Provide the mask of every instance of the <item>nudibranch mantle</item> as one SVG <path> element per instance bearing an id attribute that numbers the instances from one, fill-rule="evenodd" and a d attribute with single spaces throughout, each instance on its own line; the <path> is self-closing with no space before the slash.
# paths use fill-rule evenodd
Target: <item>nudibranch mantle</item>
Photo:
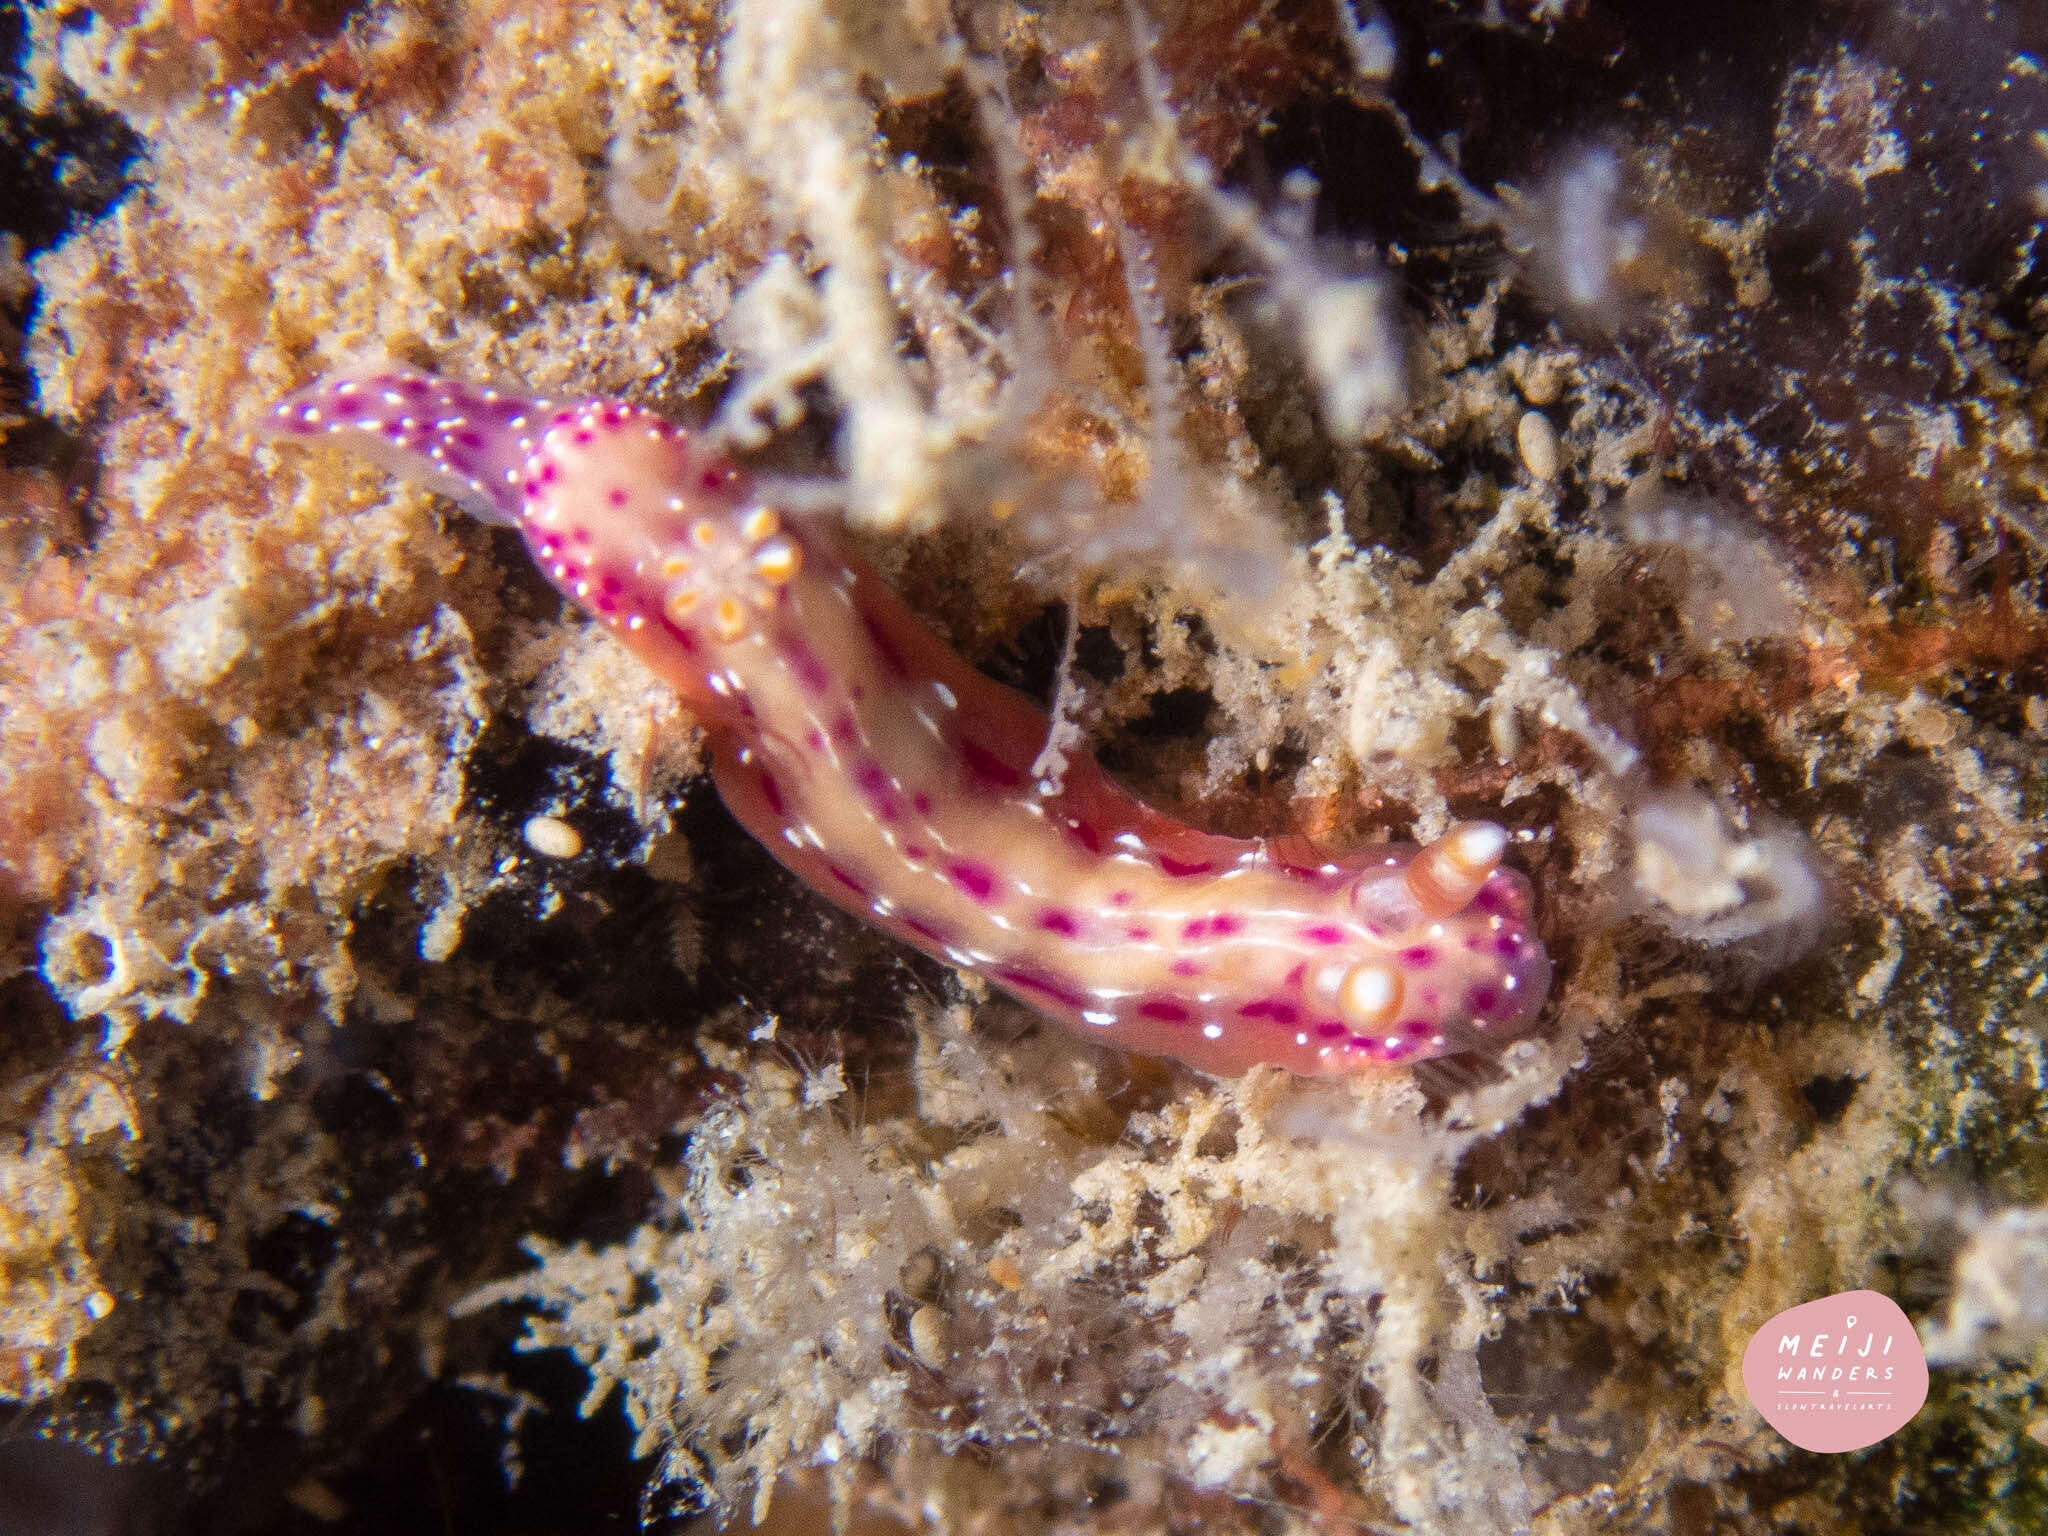
<path id="1" fill-rule="evenodd" d="M 545 575 L 675 689 L 711 734 L 714 779 L 728 808 L 784 864 L 829 898 L 934 957 L 978 973 L 1077 1034 L 1229 1075 L 1266 1062 L 1315 1076 L 1402 1064 L 1526 1032 L 1545 1000 L 1551 963 L 1531 929 L 1528 882 L 1500 865 L 1506 834 L 1489 822 L 1464 823 L 1430 846 L 1382 845 L 1334 859 L 1292 839 L 1242 840 L 1205 833 L 1143 805 L 1084 755 L 1071 757 L 1056 787 L 1031 777 L 1049 727 L 1043 711 L 975 670 L 924 627 L 850 548 L 831 520 L 781 511 L 688 430 L 616 400 L 558 403 L 401 372 L 324 380 L 277 405 L 268 425 L 274 436 L 335 439 L 456 498 L 479 516 L 517 526 Z"/>

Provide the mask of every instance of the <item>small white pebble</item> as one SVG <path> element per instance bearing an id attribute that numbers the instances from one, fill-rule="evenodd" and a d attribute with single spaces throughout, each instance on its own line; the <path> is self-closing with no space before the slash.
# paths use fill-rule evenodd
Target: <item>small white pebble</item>
<path id="1" fill-rule="evenodd" d="M 1534 481 L 1546 483 L 1556 478 L 1560 465 L 1560 446 L 1557 431 L 1547 416 L 1541 411 L 1529 410 L 1520 417 L 1516 431 L 1517 445 L 1522 462 Z"/>
<path id="2" fill-rule="evenodd" d="M 583 838 L 570 824 L 560 818 L 548 815 L 535 815 L 524 824 L 522 835 L 526 843 L 537 852 L 549 858 L 568 859 L 576 857 L 583 849 Z"/>
<path id="3" fill-rule="evenodd" d="M 936 1306 L 924 1305 L 916 1309 L 909 1319 L 908 1334 L 912 1350 L 920 1362 L 933 1370 L 943 1365 L 950 1354 L 947 1342 L 947 1323 L 944 1315 Z"/>
<path id="4" fill-rule="evenodd" d="M 1530 405 L 1540 407 L 1555 403 L 1562 396 L 1567 366 L 1566 360 L 1555 356 L 1543 356 L 1525 368 L 1519 383 L 1523 397 Z"/>

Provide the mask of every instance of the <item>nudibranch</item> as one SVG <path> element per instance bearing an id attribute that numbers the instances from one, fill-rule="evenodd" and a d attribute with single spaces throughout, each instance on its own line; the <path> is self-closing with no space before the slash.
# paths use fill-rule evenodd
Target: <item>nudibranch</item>
<path id="1" fill-rule="evenodd" d="M 1545 1000 L 1551 963 L 1531 928 L 1530 886 L 1501 863 L 1507 834 L 1491 822 L 1465 822 L 1425 847 L 1386 844 L 1332 858 L 1295 839 L 1241 840 L 1202 832 L 1140 803 L 1083 754 L 1071 755 L 1056 785 L 1032 777 L 1049 725 L 1039 708 L 976 671 L 924 627 L 852 550 L 832 519 L 782 509 L 695 434 L 631 404 L 600 400 L 559 403 L 399 371 L 325 380 L 278 404 L 268 426 L 275 436 L 335 439 L 453 497 L 478 516 L 517 527 L 545 575 L 676 690 L 710 734 L 716 785 L 730 811 L 785 865 L 829 898 L 932 956 L 982 975 L 1043 1014 L 1092 1039 L 1231 1075 L 1266 1062 L 1314 1076 L 1402 1064 L 1526 1032 Z"/>

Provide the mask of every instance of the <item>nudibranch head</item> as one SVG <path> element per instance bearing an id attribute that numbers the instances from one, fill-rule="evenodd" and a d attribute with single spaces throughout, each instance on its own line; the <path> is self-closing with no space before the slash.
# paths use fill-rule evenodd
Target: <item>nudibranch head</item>
<path id="1" fill-rule="evenodd" d="M 1394 849 L 1350 879 L 1345 901 L 1370 938 L 1352 954 L 1326 961 L 1306 974 L 1302 985 L 1310 1005 L 1344 1027 L 1328 1030 L 1335 1045 L 1351 1056 L 1389 1062 L 1406 1062 L 1517 1038 L 1533 1025 L 1550 986 L 1551 962 L 1530 928 L 1533 894 L 1525 877 L 1500 865 L 1507 834 L 1493 823 L 1475 822 L 1454 827 L 1444 838 L 1418 849 Z"/>

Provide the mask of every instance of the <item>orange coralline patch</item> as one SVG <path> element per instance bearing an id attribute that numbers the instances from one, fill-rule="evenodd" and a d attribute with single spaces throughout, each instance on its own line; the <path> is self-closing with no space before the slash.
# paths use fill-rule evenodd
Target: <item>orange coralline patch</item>
<path id="1" fill-rule="evenodd" d="M 2022 612 L 2004 594 L 1956 614 L 1951 624 L 1932 624 L 1893 618 L 1863 632 L 1847 658 L 1874 685 L 1905 686 L 1966 666 L 1996 670 L 2039 670 L 2048 656 L 2048 627 L 2039 618 Z"/>
<path id="2" fill-rule="evenodd" d="M 1732 718 L 1778 718 L 1833 693 L 1846 699 L 1865 689 L 1896 693 L 1958 673 L 2038 674 L 2048 656 L 2048 626 L 2002 593 L 1952 611 L 1948 622 L 1930 622 L 1907 617 L 1876 617 L 1856 625 L 1851 639 L 1809 643 L 1769 642 L 1753 647 L 1740 668 L 1673 669 L 1645 687 L 1634 708 L 1637 737 L 1655 751 L 1659 743 L 1677 745 L 1722 731 Z"/>
<path id="3" fill-rule="evenodd" d="M 101 1223 L 62 1150 L 40 1146 L 25 1154 L 0 1148 L 0 1401 L 33 1401 L 45 1396 L 71 1376 L 76 1349 L 95 1323 L 112 1311 L 116 1300 L 104 1290 L 87 1248 L 88 1230 Z"/>
<path id="4" fill-rule="evenodd" d="M 641 333 L 650 359 L 701 337 L 715 308 L 668 299 L 650 327 L 630 286 L 610 283 L 614 252 L 568 245 L 543 268 L 521 244 L 534 229 L 579 230 L 590 216 L 589 158 L 607 143 L 618 42 L 578 6 L 470 6 L 454 38 L 439 13 L 400 4 L 363 29 L 319 0 L 278 13 L 230 0 L 171 0 L 105 12 L 92 32 L 71 36 L 97 92 L 151 133 L 160 184 L 38 259 L 41 302 L 29 356 L 44 411 L 96 435 L 91 540 L 29 549 L 0 523 L 19 561 L 0 635 L 0 779 L 11 814 L 0 829 L 0 885 L 18 901 L 45 902 L 87 937 L 55 945 L 48 979 L 80 1008 L 189 1007 L 210 973 L 266 976 L 289 991 L 332 962 L 361 898 L 401 859 L 489 867 L 452 843 L 462 794 L 462 755 L 483 713 L 487 682 L 468 619 L 486 631 L 502 610 L 498 576 L 469 543 L 443 537 L 425 503 L 381 504 L 344 464 L 307 466 L 274 480 L 246 434 L 246 413 L 312 360 L 452 349 L 481 372 L 574 367 L 558 337 Z M 251 71 L 232 117 L 203 105 L 159 123 L 156 103 L 234 52 L 222 71 Z M 501 355 L 507 313 L 529 318 L 560 304 L 565 314 Z M 89 962 L 127 926 L 144 935 L 110 968 Z"/>
<path id="5" fill-rule="evenodd" d="M 282 57 L 304 51 L 309 44 L 340 29 L 352 7 L 344 0 L 215 0 L 167 0 L 169 24 L 188 42 L 210 42 L 219 46 L 232 79 L 246 79 Z"/>
<path id="6" fill-rule="evenodd" d="M 557 183 L 549 165 L 512 135 L 491 131 L 483 136 L 478 147 L 489 193 L 478 203 L 478 211 L 500 230 L 517 231 L 538 220 L 559 225 L 567 220 L 562 216 L 568 211 L 559 205 Z"/>
<path id="7" fill-rule="evenodd" d="M 1111 34 L 1062 45 L 1044 38 L 1038 57 L 1045 83 L 1034 99 L 1018 102 L 1020 145 L 1032 165 L 1040 201 L 1036 214 L 1045 238 L 1040 258 L 1049 279 L 1066 294 L 1059 318 L 1071 335 L 1093 335 L 1106 325 L 1129 332 L 1128 306 L 1117 236 L 1127 230 L 1143 240 L 1168 314 L 1185 311 L 1187 288 L 1203 256 L 1202 215 L 1171 173 L 1165 123 L 1154 120 L 1128 36 Z M 1153 58 L 1166 84 L 1171 127 L 1183 147 L 1224 172 L 1232 165 L 1246 136 L 1289 104 L 1334 82 L 1335 38 L 1311 34 L 1308 24 L 1280 19 L 1248 0 L 1235 0 L 1225 7 L 1192 7 L 1164 26 L 1153 41 Z"/>
<path id="8" fill-rule="evenodd" d="M 69 557 L 54 554 L 35 561 L 0 602 L 0 801 L 8 810 L 0 819 L 0 890 L 16 902 L 47 902 L 62 888 L 66 870 L 74 863 L 75 840 L 87 813 L 78 786 L 90 716 L 76 706 L 93 702 L 104 685 L 105 669 L 77 617 L 85 585 Z"/>
<path id="9" fill-rule="evenodd" d="M 1328 8 L 1310 7 L 1282 13 L 1260 0 L 1231 0 L 1227 5 L 1189 7 L 1177 24 L 1164 28 L 1158 35 L 1154 56 L 1170 83 L 1177 131 L 1193 151 L 1221 167 L 1233 162 L 1246 135 L 1310 92 L 1338 88 L 1344 79 L 1343 46 L 1332 28 Z"/>

